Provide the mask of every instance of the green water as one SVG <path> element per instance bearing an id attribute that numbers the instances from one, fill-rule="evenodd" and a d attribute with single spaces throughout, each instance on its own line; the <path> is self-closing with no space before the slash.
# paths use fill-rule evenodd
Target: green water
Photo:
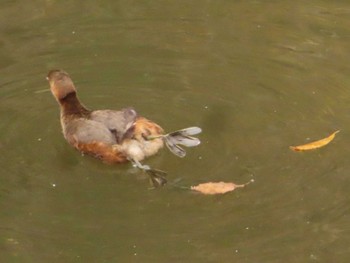
<path id="1" fill-rule="evenodd" d="M 0 222 L 0 262 L 249 262 L 350 262 L 350 118 L 349 114 L 350 92 L 350 3 L 340 0 L 330 1 L 100 1 L 4 1 L 0 3 Z M 196 125 L 202 127 L 201 146 L 189 150 L 185 159 L 180 159 L 165 150 L 144 162 L 167 172 L 170 184 L 162 189 L 150 190 L 147 178 L 130 165 L 108 166 L 88 157 L 83 157 L 64 141 L 60 128 L 58 106 L 50 93 L 42 90 L 49 88 L 45 78 L 48 70 L 61 67 L 70 73 L 77 86 L 81 100 L 91 109 L 135 107 L 140 114 L 155 121 L 168 131 Z M 255 183 L 222 196 L 204 196 L 175 186 L 189 186 L 208 181 L 247 182 L 253 179 Z M 294 153 L 287 147 L 322 138 L 338 129 L 342 130 L 328 147 L 306 153 Z"/>

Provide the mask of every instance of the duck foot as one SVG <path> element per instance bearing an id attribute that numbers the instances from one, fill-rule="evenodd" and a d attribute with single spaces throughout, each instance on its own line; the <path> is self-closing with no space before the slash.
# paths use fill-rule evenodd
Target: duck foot
<path id="1" fill-rule="evenodd" d="M 145 170 L 145 172 L 149 175 L 150 179 L 150 181 L 154 187 L 159 187 L 163 186 L 167 183 L 167 179 L 164 177 L 168 174 L 165 172 L 160 170 L 154 169 Z"/>
<path id="2" fill-rule="evenodd" d="M 194 147 L 199 145 L 201 141 L 197 138 L 191 136 L 201 133 L 201 128 L 197 127 L 191 127 L 189 128 L 188 128 L 169 133 L 163 136 L 164 141 L 168 149 L 174 154 L 182 158 L 186 156 L 186 151 L 178 145 L 180 145 L 188 147 Z"/>
<path id="3" fill-rule="evenodd" d="M 150 179 L 150 181 L 154 187 L 158 187 L 163 186 L 167 183 L 167 179 L 164 177 L 168 174 L 166 172 L 156 169 L 152 169 L 150 166 L 146 165 L 142 165 L 139 161 L 135 160 L 131 160 L 131 161 L 135 166 L 144 171 L 149 175 Z"/>

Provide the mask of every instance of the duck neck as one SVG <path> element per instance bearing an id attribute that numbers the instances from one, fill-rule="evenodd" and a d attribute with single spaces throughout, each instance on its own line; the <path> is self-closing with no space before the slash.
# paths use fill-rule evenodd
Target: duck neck
<path id="1" fill-rule="evenodd" d="M 63 115 L 75 115 L 84 116 L 90 113 L 90 111 L 83 106 L 80 102 L 75 91 L 73 91 L 65 96 L 64 98 L 59 99 L 59 103 L 61 106 L 61 111 Z"/>

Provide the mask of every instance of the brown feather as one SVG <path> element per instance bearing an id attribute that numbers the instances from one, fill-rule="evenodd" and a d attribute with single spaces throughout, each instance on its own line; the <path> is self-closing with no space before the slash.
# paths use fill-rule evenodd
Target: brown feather
<path id="1" fill-rule="evenodd" d="M 75 148 L 84 154 L 86 154 L 92 156 L 101 160 L 106 163 L 111 164 L 123 163 L 128 161 L 126 156 L 121 152 L 117 148 L 107 144 L 99 142 L 94 142 L 92 143 L 76 143 L 74 146 Z"/>

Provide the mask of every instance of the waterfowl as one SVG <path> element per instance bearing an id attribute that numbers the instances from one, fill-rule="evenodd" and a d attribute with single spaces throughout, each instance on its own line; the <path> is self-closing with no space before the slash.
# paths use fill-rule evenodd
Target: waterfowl
<path id="1" fill-rule="evenodd" d="M 200 139 L 191 136 L 201 132 L 201 129 L 197 127 L 192 127 L 167 134 L 164 134 L 163 130 L 158 124 L 139 115 L 134 109 L 130 107 L 119 110 L 90 110 L 83 105 L 78 98 L 77 91 L 73 82 L 68 73 L 62 70 L 51 70 L 47 76 L 52 94 L 57 101 L 60 107 L 60 117 L 63 134 L 68 143 L 82 153 L 101 159 L 104 163 L 115 164 L 129 162 L 148 173 L 155 186 L 166 184 L 165 173 L 156 169 L 152 169 L 147 165 L 142 165 L 141 161 L 148 157 L 156 154 L 165 144 L 171 152 L 180 157 L 185 157 L 186 151 L 178 145 L 190 147 L 196 146 L 200 144 Z"/>

